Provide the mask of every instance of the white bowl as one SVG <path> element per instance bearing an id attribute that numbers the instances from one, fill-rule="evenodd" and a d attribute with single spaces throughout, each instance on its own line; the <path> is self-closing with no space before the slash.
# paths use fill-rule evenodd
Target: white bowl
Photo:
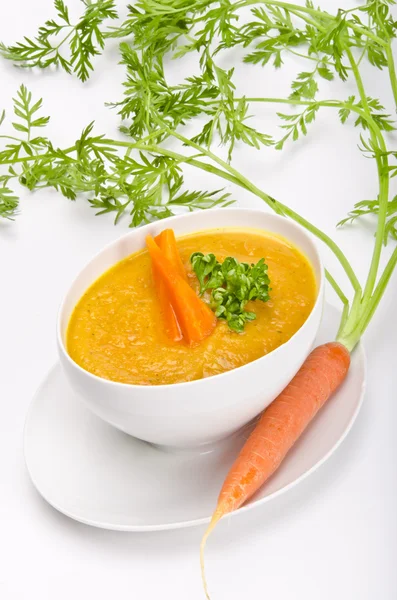
<path id="1" fill-rule="evenodd" d="M 309 234 L 301 227 L 285 218 L 258 210 L 240 209 L 214 209 L 174 217 L 133 230 L 107 246 L 85 266 L 72 284 L 60 307 L 57 326 L 57 336 L 60 360 L 68 381 L 76 394 L 96 415 L 117 428 L 140 439 L 159 445 L 183 448 L 195 447 L 216 442 L 228 436 L 250 421 L 272 402 L 298 370 L 312 347 L 321 321 L 324 292 L 324 270 L 316 247 Z M 306 322 L 288 341 L 270 353 L 246 365 L 222 374 L 194 381 L 169 385 L 143 386 L 112 382 L 89 373 L 76 364 L 67 353 L 65 342 L 67 326 L 74 307 L 87 288 L 105 271 L 120 260 L 144 247 L 146 234 L 156 235 L 166 227 L 172 227 L 178 236 L 206 229 L 230 227 L 253 228 L 278 234 L 288 239 L 306 255 L 314 269 L 318 289 L 316 302 Z"/>

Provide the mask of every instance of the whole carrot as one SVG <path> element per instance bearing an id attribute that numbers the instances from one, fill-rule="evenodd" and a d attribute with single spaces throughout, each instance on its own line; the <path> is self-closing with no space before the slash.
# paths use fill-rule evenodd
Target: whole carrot
<path id="1" fill-rule="evenodd" d="M 203 582 L 207 598 L 209 598 L 204 571 L 204 550 L 207 539 L 217 523 L 223 516 L 237 509 L 253 495 L 277 469 L 290 449 L 300 436 L 318 411 L 346 377 L 350 364 L 350 354 L 345 346 L 337 342 L 331 342 L 318 347 L 312 351 L 298 372 L 284 390 L 264 412 L 231 468 L 222 487 L 215 512 L 202 540 L 200 554 Z"/>

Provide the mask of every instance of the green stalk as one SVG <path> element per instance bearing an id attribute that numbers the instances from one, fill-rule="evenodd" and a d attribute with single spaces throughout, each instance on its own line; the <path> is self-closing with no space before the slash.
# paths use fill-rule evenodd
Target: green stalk
<path id="1" fill-rule="evenodd" d="M 343 304 L 343 309 L 340 324 L 337 335 L 337 339 L 338 338 L 345 325 L 349 312 L 349 302 L 347 298 L 344 294 L 339 286 L 329 271 L 325 269 L 325 274 L 328 281 L 331 285 L 336 293 Z"/>
<path id="2" fill-rule="evenodd" d="M 397 78 L 395 64 L 392 50 L 391 45 L 390 39 L 386 47 L 386 54 L 388 65 L 389 76 L 394 98 L 395 105 L 397 111 Z"/>
<path id="3" fill-rule="evenodd" d="M 365 307 L 371 296 L 376 281 L 383 244 L 387 213 L 389 186 L 388 166 L 387 149 L 383 137 L 379 131 L 380 136 L 375 134 L 371 128 L 370 133 L 372 142 L 375 148 L 379 145 L 382 155 L 383 156 L 375 155 L 378 173 L 379 187 L 379 207 L 377 228 L 374 249 L 369 272 L 364 290 L 362 302 L 363 306 Z M 371 120 L 371 116 L 361 76 L 351 51 L 347 48 L 346 52 L 350 62 L 356 81 L 363 108 Z"/>
<path id="4" fill-rule="evenodd" d="M 337 339 L 347 347 L 350 351 L 353 350 L 369 324 L 382 298 L 392 274 L 397 264 L 397 248 L 395 248 L 381 276 L 372 296 L 360 318 L 356 323 L 355 327 L 350 334 L 340 336 Z"/>
<path id="5" fill-rule="evenodd" d="M 380 130 L 376 132 L 372 127 L 370 131 L 371 140 L 375 150 L 375 157 L 377 166 L 379 185 L 379 204 L 378 221 L 375 242 L 372 258 L 363 296 L 359 304 L 354 302 L 349 316 L 344 326 L 339 330 L 338 338 L 350 351 L 354 348 L 368 324 L 383 294 L 385 288 L 397 261 L 397 250 L 392 256 L 372 296 L 377 277 L 383 244 L 387 213 L 389 189 L 389 176 L 387 152 L 383 137 Z M 368 117 L 372 120 L 361 76 L 351 51 L 346 50 L 355 78 L 363 108 Z M 380 148 L 380 154 L 376 153 L 376 148 Z"/>
<path id="6" fill-rule="evenodd" d="M 360 337 L 366 329 L 379 303 L 382 298 L 388 283 L 397 263 L 397 246 L 393 252 L 381 276 L 366 310 L 363 314 L 359 324 Z"/>
<path id="7" fill-rule="evenodd" d="M 319 239 L 328 246 L 338 259 L 349 279 L 355 292 L 355 296 L 361 296 L 361 286 L 349 262 L 343 252 L 331 238 L 319 229 L 297 213 L 285 205 L 278 202 L 278 204 L 281 208 L 284 215 L 292 219 L 315 235 Z"/>

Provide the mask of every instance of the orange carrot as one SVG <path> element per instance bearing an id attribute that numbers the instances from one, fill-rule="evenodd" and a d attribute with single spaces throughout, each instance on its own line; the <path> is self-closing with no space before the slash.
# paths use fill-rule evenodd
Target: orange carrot
<path id="1" fill-rule="evenodd" d="M 180 342 L 183 338 L 182 333 L 173 308 L 165 285 L 157 269 L 153 268 L 153 277 L 157 295 L 160 305 L 160 309 L 163 316 L 165 330 L 169 339 L 175 342 Z"/>
<path id="2" fill-rule="evenodd" d="M 172 229 L 167 229 L 162 231 L 159 235 L 154 238 L 156 242 L 160 249 L 168 259 L 174 266 L 182 277 L 187 280 L 187 276 L 186 271 L 184 266 L 178 249 L 174 232 Z"/>
<path id="3" fill-rule="evenodd" d="M 322 406 L 346 377 L 350 363 L 350 352 L 339 342 L 331 342 L 318 347 L 312 351 L 296 375 L 282 392 L 264 412 L 227 475 L 219 496 L 217 506 L 201 544 L 201 568 L 206 595 L 209 599 L 204 570 L 204 548 L 209 535 L 219 520 L 225 515 L 237 509 L 253 495 L 277 469 L 290 449 Z"/>
<path id="4" fill-rule="evenodd" d="M 154 240 L 150 235 L 146 237 L 146 242 L 152 261 L 153 265 L 161 278 L 166 288 L 167 292 L 185 341 L 190 345 L 195 345 L 210 335 L 213 331 L 216 325 L 216 317 L 208 305 L 201 300 L 175 267 L 168 258 L 166 258 Z"/>
<path id="5" fill-rule="evenodd" d="M 157 294 L 159 301 L 161 310 L 163 317 L 166 334 L 173 342 L 180 342 L 183 338 L 182 333 L 173 308 L 165 285 L 157 269 L 153 267 L 153 276 Z M 160 249 L 181 273 L 186 277 L 186 273 L 177 248 L 173 230 L 165 230 L 154 238 Z M 167 243 L 169 235 L 165 233 L 171 231 L 174 243 L 172 246 L 172 251 L 168 249 L 171 245 Z"/>

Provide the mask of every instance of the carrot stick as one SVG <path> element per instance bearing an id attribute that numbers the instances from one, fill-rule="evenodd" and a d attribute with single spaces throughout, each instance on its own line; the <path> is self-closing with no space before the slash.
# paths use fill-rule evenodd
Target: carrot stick
<path id="1" fill-rule="evenodd" d="M 158 271 L 153 264 L 153 276 L 160 307 L 163 317 L 166 334 L 173 342 L 178 342 L 182 340 L 183 336 L 173 308 L 165 285 Z M 182 267 L 184 276 L 187 277 L 176 245 L 175 235 L 174 237 L 175 245 L 172 252 L 167 251 L 167 238 L 164 234 L 168 231 L 174 231 L 170 230 L 165 230 L 154 238 L 158 246 L 178 269 Z"/>
<path id="2" fill-rule="evenodd" d="M 168 259 L 174 266 L 182 277 L 187 280 L 187 276 L 186 271 L 184 266 L 178 249 L 174 232 L 172 229 L 167 229 L 162 231 L 159 235 L 154 238 L 156 242 L 160 249 Z"/>
<path id="3" fill-rule="evenodd" d="M 190 346 L 197 344 L 211 334 L 216 325 L 216 318 L 210 307 L 201 300 L 187 282 L 180 274 L 168 258 L 166 258 L 154 240 L 152 236 L 148 235 L 146 239 L 146 243 L 152 260 L 153 265 L 159 274 L 165 286 L 184 338 Z"/>
<path id="4" fill-rule="evenodd" d="M 219 496 L 217 506 L 207 530 L 202 540 L 200 554 L 203 582 L 207 598 L 209 598 L 204 569 L 204 550 L 208 537 L 219 520 L 225 515 L 237 509 L 253 495 L 277 469 L 290 449 L 300 436 L 318 411 L 346 377 L 350 364 L 350 353 L 344 346 L 336 341 L 319 346 L 313 350 L 295 376 L 283 391 L 264 412 L 227 475 Z"/>
<path id="5" fill-rule="evenodd" d="M 165 330 L 168 338 L 174 342 L 180 342 L 183 338 L 182 333 L 173 308 L 169 298 L 169 295 L 160 275 L 156 268 L 153 268 L 153 277 L 157 295 L 160 305 L 160 309 L 163 316 Z"/>

